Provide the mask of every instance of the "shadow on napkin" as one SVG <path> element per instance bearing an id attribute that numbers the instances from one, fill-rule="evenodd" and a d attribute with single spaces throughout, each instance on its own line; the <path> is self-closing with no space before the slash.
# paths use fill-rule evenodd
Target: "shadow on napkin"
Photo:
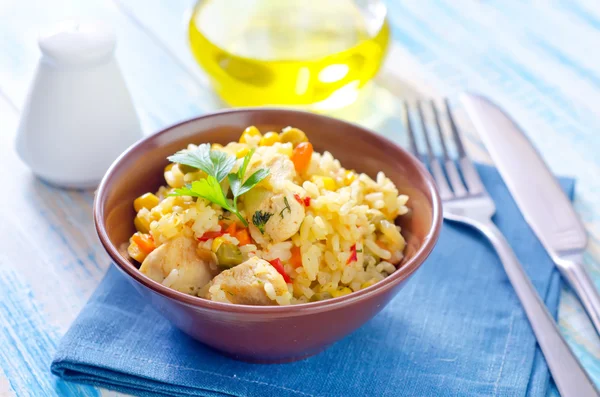
<path id="1" fill-rule="evenodd" d="M 173 327 L 144 301 L 113 266 L 88 303 L 62 340 L 51 367 L 53 373 L 66 380 L 91 384 L 137 395 L 226 396 L 396 396 L 517 395 L 544 396 L 549 384 L 548 371 L 522 309 L 495 253 L 481 236 L 469 228 L 445 222 L 439 241 L 430 258 L 382 312 L 358 330 L 318 355 L 299 362 L 277 365 L 248 364 L 230 359 L 195 341 Z M 561 281 L 550 259 L 524 220 L 496 170 L 480 165 L 481 176 L 498 208 L 495 220 L 520 259 L 551 312 L 556 316 Z M 563 178 L 560 185 L 572 197 L 574 182 Z"/>

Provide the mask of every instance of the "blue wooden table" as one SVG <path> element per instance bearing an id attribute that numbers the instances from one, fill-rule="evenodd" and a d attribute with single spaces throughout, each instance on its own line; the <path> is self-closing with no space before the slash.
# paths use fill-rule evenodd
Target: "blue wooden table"
<path id="1" fill-rule="evenodd" d="M 187 118 L 219 108 L 206 79 L 189 54 L 185 37 L 185 15 L 191 4 L 190 0 L 169 1 L 165 0 L 1 0 L 0 11 L 0 178 L 3 182 L 0 217 L 0 395 L 116 395 L 108 391 L 62 382 L 49 373 L 49 364 L 59 340 L 111 264 L 96 238 L 91 215 L 93 192 L 62 191 L 37 181 L 15 154 L 13 143 L 17 122 L 39 55 L 36 38 L 39 28 L 66 17 L 83 16 L 102 19 L 114 24 L 118 37 L 117 55 L 146 133 Z M 556 173 L 578 177 L 576 205 L 590 235 L 590 244 L 584 261 L 595 280 L 600 284 L 600 116 L 600 56 L 596 47 L 600 39 L 600 2 L 589 0 L 547 2 L 490 0 L 388 1 L 394 43 L 383 70 L 356 105 L 335 115 L 354 120 L 404 143 L 399 97 L 454 96 L 465 89 L 484 93 L 504 107 L 522 125 Z M 596 382 L 600 385 L 600 341 L 572 293 L 564 289 L 559 312 L 561 330 Z M 459 108 L 459 120 L 468 137 L 468 149 L 478 161 L 488 161 L 488 156 Z"/>

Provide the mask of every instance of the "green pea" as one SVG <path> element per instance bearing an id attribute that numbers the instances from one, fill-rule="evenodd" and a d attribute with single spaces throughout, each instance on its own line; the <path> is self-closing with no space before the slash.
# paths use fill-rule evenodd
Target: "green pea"
<path id="1" fill-rule="evenodd" d="M 223 242 L 217 250 L 216 254 L 219 267 L 230 268 L 238 265 L 243 262 L 243 256 L 239 248 L 233 244 L 227 242 Z"/>

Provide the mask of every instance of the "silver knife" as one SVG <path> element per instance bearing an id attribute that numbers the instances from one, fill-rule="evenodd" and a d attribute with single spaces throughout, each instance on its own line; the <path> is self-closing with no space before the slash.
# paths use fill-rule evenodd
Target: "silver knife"
<path id="1" fill-rule="evenodd" d="M 579 297 L 596 330 L 600 335 L 600 296 L 583 265 L 583 256 L 587 243 L 587 234 L 570 201 L 540 155 L 516 123 L 497 106 L 486 98 L 471 94 L 462 94 L 461 100 L 507 186 L 526 220 L 531 227 L 554 262 L 562 275 Z"/>

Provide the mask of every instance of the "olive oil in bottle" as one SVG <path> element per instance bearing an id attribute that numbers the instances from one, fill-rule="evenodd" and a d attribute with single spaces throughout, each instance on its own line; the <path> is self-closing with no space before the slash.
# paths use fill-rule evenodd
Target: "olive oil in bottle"
<path id="1" fill-rule="evenodd" d="M 388 45 L 390 35 L 385 6 L 381 3 L 370 0 L 200 0 L 194 9 L 189 24 L 189 38 L 193 55 L 209 76 L 217 93 L 231 106 L 292 105 L 322 111 L 340 108 L 351 103 L 356 99 L 359 89 L 374 76 L 381 65 Z"/>

